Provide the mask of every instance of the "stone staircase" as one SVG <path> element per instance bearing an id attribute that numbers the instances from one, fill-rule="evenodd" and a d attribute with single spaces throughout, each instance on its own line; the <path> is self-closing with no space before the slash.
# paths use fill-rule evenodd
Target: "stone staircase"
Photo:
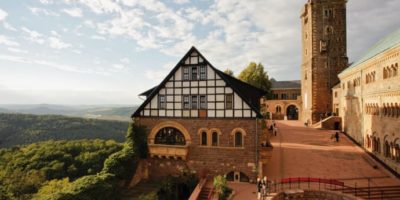
<path id="1" fill-rule="evenodd" d="M 134 187 L 132 188 L 127 188 L 122 190 L 120 194 L 121 194 L 121 200 L 136 200 L 140 197 L 139 196 L 148 194 L 152 192 L 157 192 L 159 187 L 159 183 L 148 181 L 142 181 Z"/>
<path id="2" fill-rule="evenodd" d="M 203 189 L 202 189 L 198 198 L 198 200 L 208 200 L 208 196 L 212 188 L 208 187 L 203 187 Z"/>

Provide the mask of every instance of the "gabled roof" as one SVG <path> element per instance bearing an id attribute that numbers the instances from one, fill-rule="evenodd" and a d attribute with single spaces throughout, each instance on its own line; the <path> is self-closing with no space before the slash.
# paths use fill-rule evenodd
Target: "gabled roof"
<path id="1" fill-rule="evenodd" d="M 301 89 L 301 84 L 300 80 L 284 81 L 277 81 L 273 79 L 271 81 L 271 88 L 272 90 L 281 89 Z"/>
<path id="2" fill-rule="evenodd" d="M 166 83 L 175 73 L 179 69 L 180 65 L 184 63 L 184 60 L 194 52 L 196 52 L 204 59 L 205 63 L 209 65 L 215 72 L 217 74 L 226 82 L 226 84 L 232 88 L 234 92 L 238 94 L 240 98 L 248 104 L 253 111 L 257 113 L 257 117 L 262 117 L 260 110 L 260 98 L 266 94 L 267 92 L 263 90 L 257 88 L 244 82 L 237 79 L 215 68 L 197 49 L 193 46 L 182 58 L 166 77 L 159 85 L 148 90 L 140 94 L 140 96 L 146 96 L 146 99 L 137 110 L 133 113 L 131 117 L 136 117 L 140 115 L 140 113 L 144 108 Z"/>
<path id="3" fill-rule="evenodd" d="M 387 50 L 395 47 L 399 45 L 400 45 L 400 29 L 398 29 L 398 30 L 390 34 L 378 42 L 366 52 L 362 58 L 348 67 L 348 68 L 343 71 L 342 73 L 363 63 L 374 57 L 379 54 Z"/>

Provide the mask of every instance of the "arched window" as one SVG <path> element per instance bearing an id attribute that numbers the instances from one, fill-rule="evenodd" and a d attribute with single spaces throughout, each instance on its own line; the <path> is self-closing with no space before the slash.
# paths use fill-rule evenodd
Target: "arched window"
<path id="1" fill-rule="evenodd" d="M 399 138 L 395 140 L 394 143 L 394 159 L 396 162 L 400 162 L 400 140 Z"/>
<path id="2" fill-rule="evenodd" d="M 381 153 L 381 147 L 380 138 L 377 138 L 377 152 L 380 153 Z"/>
<path id="3" fill-rule="evenodd" d="M 397 76 L 398 74 L 398 65 L 397 62 L 393 68 L 393 76 Z"/>
<path id="4" fill-rule="evenodd" d="M 218 133 L 214 131 L 213 133 L 212 131 L 212 146 L 218 146 Z"/>
<path id="5" fill-rule="evenodd" d="M 277 105 L 279 106 L 276 106 L 276 113 L 281 113 L 281 106 Z"/>
<path id="6" fill-rule="evenodd" d="M 400 115 L 400 108 L 398 104 L 396 103 L 395 103 L 396 117 L 398 118 Z"/>
<path id="7" fill-rule="evenodd" d="M 203 146 L 207 146 L 207 132 L 206 131 L 202 131 L 201 134 L 201 145 Z"/>
<path id="8" fill-rule="evenodd" d="M 390 146 L 388 141 L 386 140 L 384 144 L 384 156 L 386 157 L 390 157 L 391 153 L 390 152 Z"/>
<path id="9" fill-rule="evenodd" d="M 371 139 L 370 135 L 367 135 L 366 138 L 366 146 L 367 148 L 371 148 Z"/>
<path id="10" fill-rule="evenodd" d="M 395 117 L 396 113 L 395 105 L 392 103 L 391 104 L 391 110 L 390 108 L 391 117 Z"/>
<path id="11" fill-rule="evenodd" d="M 235 132 L 235 137 L 234 135 L 235 139 L 235 147 L 243 147 L 243 135 L 242 133 L 238 131 L 239 132 Z"/>
<path id="12" fill-rule="evenodd" d="M 184 136 L 178 129 L 171 127 L 167 127 L 160 130 L 159 130 L 155 137 L 155 141 L 153 142 L 156 144 L 175 145 L 184 145 L 186 144 Z"/>

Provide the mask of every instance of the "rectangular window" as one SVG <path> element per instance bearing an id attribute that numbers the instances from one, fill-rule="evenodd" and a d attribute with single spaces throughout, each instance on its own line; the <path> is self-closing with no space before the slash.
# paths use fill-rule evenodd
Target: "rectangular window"
<path id="1" fill-rule="evenodd" d="M 225 104 L 226 102 L 225 108 L 228 109 L 233 109 L 233 95 L 231 94 L 226 94 L 225 97 Z"/>
<path id="2" fill-rule="evenodd" d="M 159 108 L 161 109 L 165 109 L 166 107 L 165 96 L 163 95 L 159 95 Z"/>
<path id="3" fill-rule="evenodd" d="M 190 102 L 189 96 L 183 96 L 183 108 L 185 109 L 189 109 L 190 108 L 190 104 L 189 100 Z"/>
<path id="4" fill-rule="evenodd" d="M 198 71 L 197 66 L 195 67 L 191 67 L 191 80 L 197 80 L 198 78 Z"/>
<path id="5" fill-rule="evenodd" d="M 200 66 L 200 80 L 206 80 L 207 78 L 206 66 Z"/>
<path id="6" fill-rule="evenodd" d="M 191 96 L 191 108 L 194 109 L 198 109 L 198 97 L 196 96 Z"/>
<path id="7" fill-rule="evenodd" d="M 200 95 L 200 109 L 206 109 L 207 107 L 207 105 L 206 96 L 202 95 L 201 97 Z"/>
<path id="8" fill-rule="evenodd" d="M 333 17 L 333 10 L 331 9 L 325 9 L 324 12 L 324 16 L 325 18 L 329 18 Z"/>
<path id="9" fill-rule="evenodd" d="M 189 68 L 187 67 L 183 67 L 183 80 L 189 80 Z"/>

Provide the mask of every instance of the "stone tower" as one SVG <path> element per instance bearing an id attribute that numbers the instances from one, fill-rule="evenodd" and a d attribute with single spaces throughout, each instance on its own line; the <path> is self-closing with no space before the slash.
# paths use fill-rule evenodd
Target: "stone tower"
<path id="1" fill-rule="evenodd" d="M 348 60 L 346 50 L 346 6 L 347 0 L 308 0 L 303 9 L 301 14 L 302 34 L 302 56 L 301 77 L 303 105 L 303 116 L 302 120 L 315 123 L 326 117 L 326 115 L 332 111 L 332 95 L 331 88 L 335 85 L 339 83 L 338 74 L 348 66 Z"/>

